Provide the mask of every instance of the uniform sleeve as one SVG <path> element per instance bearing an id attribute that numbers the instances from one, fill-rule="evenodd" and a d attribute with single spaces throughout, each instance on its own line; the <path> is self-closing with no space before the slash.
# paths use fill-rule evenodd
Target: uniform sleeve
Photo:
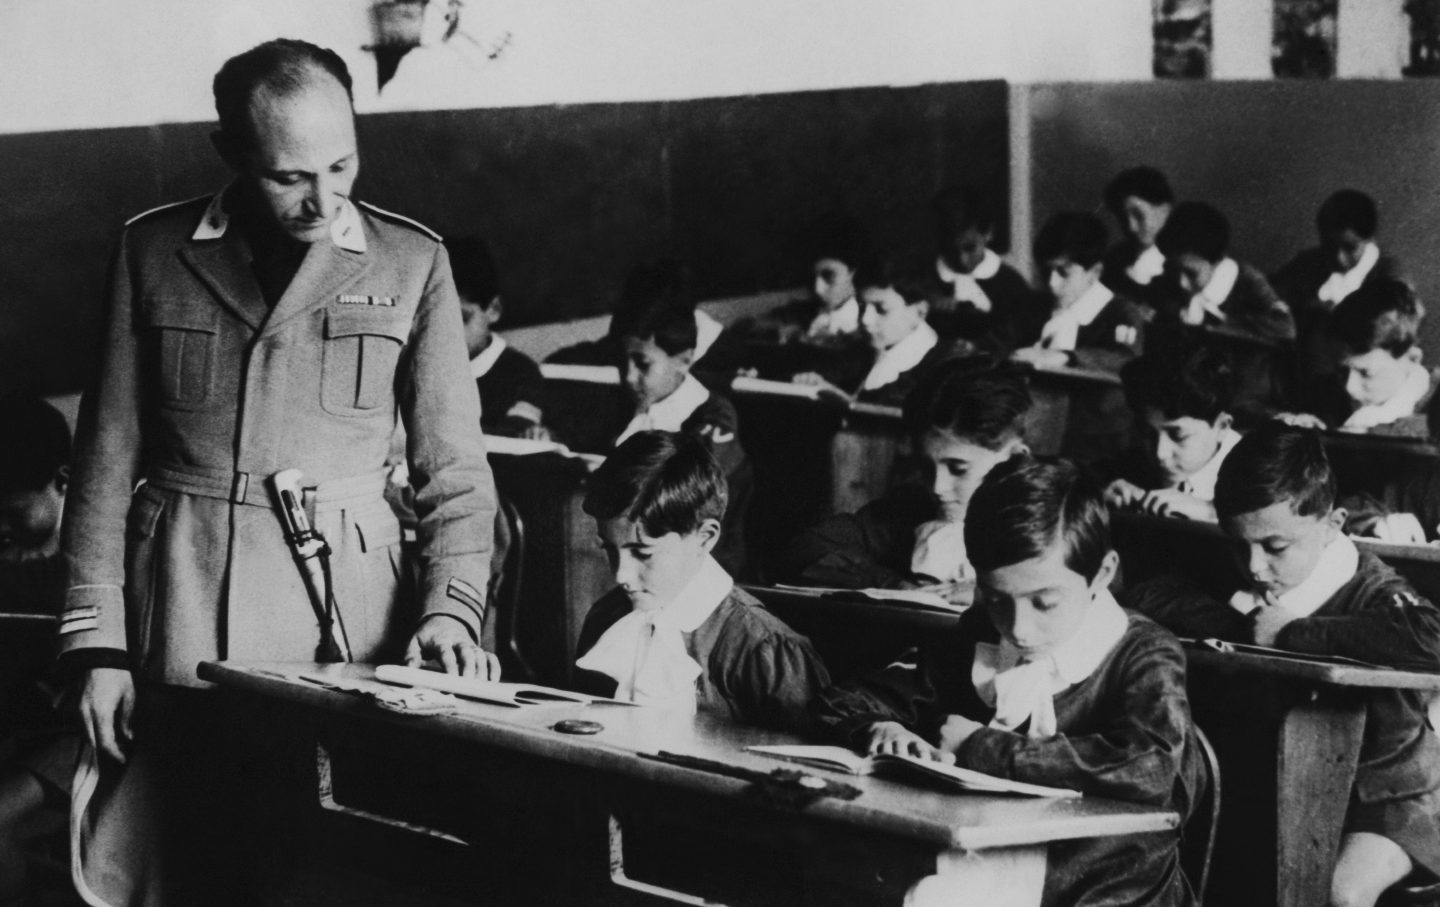
<path id="1" fill-rule="evenodd" d="M 1234 324 L 1267 340 L 1282 342 L 1294 341 L 1296 334 L 1296 325 L 1290 309 L 1260 273 L 1243 269 L 1232 296 L 1235 305 L 1226 307 Z"/>
<path id="2" fill-rule="evenodd" d="M 1383 666 L 1419 671 L 1440 671 L 1440 609 L 1416 594 L 1402 581 L 1397 578 L 1370 593 L 1364 607 L 1351 614 L 1303 618 L 1286 625 L 1277 636 L 1276 646 L 1298 652 L 1343 656 Z"/>
<path id="3" fill-rule="evenodd" d="M 812 721 L 810 707 L 815 698 L 830 684 L 828 672 L 812 644 L 804 637 L 791 633 L 772 633 L 759 643 L 747 648 L 740 659 L 729 665 L 730 683 L 743 720 L 766 726 L 801 730 Z"/>
<path id="4" fill-rule="evenodd" d="M 1071 354 L 1072 366 L 1102 371 L 1118 375 L 1123 365 L 1143 353 L 1145 326 L 1145 320 L 1138 308 L 1131 304 L 1121 303 L 1113 317 L 1107 319 L 1098 341 L 1076 349 Z"/>
<path id="5" fill-rule="evenodd" d="M 922 663 L 921 652 L 911 649 L 889 665 L 854 680 L 833 686 L 821 692 L 814 705 L 815 718 L 827 735 L 846 745 L 858 747 L 864 743 L 867 729 L 877 722 L 894 721 L 913 731 L 920 732 L 931 723 L 929 719 L 938 700 L 936 689 Z"/>
<path id="6" fill-rule="evenodd" d="M 1096 702 L 1097 720 L 1088 734 L 1060 735 L 1036 740 L 1014 732 L 985 727 L 973 733 L 957 750 L 957 764 L 995 775 L 1026 782 L 1077 789 L 1085 794 L 1158 805 L 1168 802 L 1182 770 L 1185 747 L 1190 734 L 1191 722 L 1185 684 L 1185 655 L 1172 637 L 1157 634 L 1140 643 L 1123 657 L 1114 685 L 1120 692 L 1116 700 Z"/>
<path id="7" fill-rule="evenodd" d="M 903 564 L 901 555 L 913 549 L 914 523 L 904 523 L 884 500 L 868 504 L 855 514 L 837 514 L 807 529 L 794 539 L 784 553 L 780 568 L 783 581 L 846 588 L 897 588 L 908 576 L 908 562 Z"/>
<path id="8" fill-rule="evenodd" d="M 1253 625 L 1247 617 L 1226 603 L 1196 588 L 1184 579 L 1172 576 L 1160 576 L 1138 584 L 1123 593 L 1121 602 L 1124 607 L 1144 615 L 1180 637 L 1204 639 L 1211 638 L 1248 643 L 1253 641 Z"/>
<path id="9" fill-rule="evenodd" d="M 142 469 L 140 339 L 134 308 L 134 282 L 128 237 L 123 237 L 112 264 L 107 285 L 99 366 L 82 399 L 75 438 L 72 481 L 68 491 L 61 540 L 67 575 L 65 601 L 59 628 L 59 652 L 63 662 L 78 658 L 96 665 L 95 654 L 79 655 L 82 650 L 109 650 L 117 654 L 127 649 L 124 595 L 126 528 L 132 493 Z"/>
<path id="10" fill-rule="evenodd" d="M 436 243 L 435 256 L 405 354 L 397 373 L 397 396 L 407 431 L 407 451 L 418 519 L 417 538 L 420 554 L 419 590 L 423 619 L 446 614 L 461 621 L 478 641 L 483 622 L 496 507 L 495 490 L 481 435 L 479 401 L 468 368 L 459 305 L 444 250 Z"/>

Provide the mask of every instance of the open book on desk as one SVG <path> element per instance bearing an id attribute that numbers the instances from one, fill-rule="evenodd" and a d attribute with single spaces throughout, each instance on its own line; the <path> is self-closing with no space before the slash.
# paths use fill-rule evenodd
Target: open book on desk
<path id="1" fill-rule="evenodd" d="M 393 665 L 380 665 L 375 668 L 375 679 L 393 685 L 429 688 L 449 693 L 459 697 L 495 704 L 517 707 L 545 705 L 592 705 L 599 704 L 633 706 L 631 702 L 531 684 L 485 681 L 416 668 Z"/>
<path id="2" fill-rule="evenodd" d="M 934 592 L 926 589 L 901 589 L 867 588 L 856 589 L 776 584 L 774 589 L 822 598 L 853 601 L 864 600 L 890 604 L 895 604 L 948 613 L 959 614 L 968 609 L 969 605 L 951 602 Z"/>
<path id="3" fill-rule="evenodd" d="M 1020 782 L 953 765 L 907 755 L 890 754 L 862 755 L 843 747 L 823 745 L 775 745 L 745 747 L 749 751 L 774 758 L 824 769 L 856 775 L 882 774 L 933 781 L 946 786 L 977 793 L 1073 798 L 1082 796 L 1079 791 Z"/>

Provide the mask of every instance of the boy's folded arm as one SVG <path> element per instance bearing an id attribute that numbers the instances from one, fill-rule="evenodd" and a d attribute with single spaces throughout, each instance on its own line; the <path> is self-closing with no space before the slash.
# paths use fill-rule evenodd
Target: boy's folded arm
<path id="1" fill-rule="evenodd" d="M 781 636 L 777 634 L 749 651 L 736 669 L 745 687 L 738 692 L 746 713 L 755 716 L 766 724 L 793 727 L 805 724 L 807 716 L 811 716 L 809 705 L 830 683 L 829 674 L 818 654 L 808 640 L 799 636 Z"/>
<path id="2" fill-rule="evenodd" d="M 1190 584 L 1187 580 L 1173 576 L 1160 576 L 1140 583 L 1122 593 L 1121 602 L 1124 607 L 1144 615 L 1179 636 L 1190 638 L 1218 638 L 1236 642 L 1251 642 L 1251 625 L 1244 615 L 1232 607 Z"/>
<path id="3" fill-rule="evenodd" d="M 894 721 L 912 729 L 920 727 L 925 715 L 933 709 L 936 697 L 933 687 L 915 662 L 919 654 L 911 650 L 889 666 L 853 681 L 828 687 L 819 694 L 812 705 L 812 712 L 819 724 L 831 736 L 853 747 L 863 746 L 868 739 L 870 726 L 878 722 Z"/>
<path id="4" fill-rule="evenodd" d="M 1151 647 L 1133 660 L 1120 679 L 1127 692 L 1108 721 L 1098 722 L 1094 733 L 1056 736 L 1034 740 L 1017 733 L 987 727 L 974 732 L 958 749 L 956 764 L 1019 781 L 1076 789 L 1084 793 L 1143 803 L 1163 804 L 1170 798 L 1179 772 L 1191 722 L 1185 690 L 1185 659 L 1182 651 L 1172 639 L 1167 645 Z"/>
<path id="5" fill-rule="evenodd" d="M 1379 665 L 1409 670 L 1440 671 L 1440 609 L 1406 589 L 1393 587 L 1379 594 L 1390 596 L 1389 602 L 1353 614 L 1302 618 L 1287 624 L 1277 636 L 1276 646 L 1297 652 L 1343 656 Z"/>

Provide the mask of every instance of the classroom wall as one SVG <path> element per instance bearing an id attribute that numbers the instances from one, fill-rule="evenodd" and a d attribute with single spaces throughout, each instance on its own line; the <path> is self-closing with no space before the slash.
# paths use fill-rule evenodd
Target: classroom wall
<path id="1" fill-rule="evenodd" d="M 1422 334 L 1428 362 L 1440 366 L 1440 261 L 1433 253 L 1440 220 L 1440 82 L 1433 81 L 1162 82 L 1115 84 L 1061 84 L 1013 88 L 1029 123 L 1030 207 L 1035 224 L 1056 210 L 1099 208 L 1102 186 L 1116 171 L 1147 163 L 1165 170 L 1180 197 L 1211 201 L 1231 218 L 1235 253 L 1267 271 L 1276 270 L 1303 246 L 1315 243 L 1314 212 L 1330 191 L 1350 185 L 1374 195 L 1381 209 L 1380 243 L 1403 263 L 1433 313 Z"/>
<path id="2" fill-rule="evenodd" d="M 358 118 L 363 164 L 357 191 L 362 198 L 407 214 L 443 233 L 477 232 L 489 239 L 501 269 L 510 327 L 583 317 L 607 311 L 626 271 L 636 262 L 668 254 L 688 263 L 697 298 L 715 300 L 804 284 L 806 263 L 800 249 L 804 226 L 826 213 L 845 211 L 862 218 L 886 247 L 909 249 L 930 244 L 925 202 L 941 185 L 964 180 L 983 186 L 1000 202 L 1008 197 L 1007 88 L 1002 82 L 784 93 L 678 101 L 374 114 Z M 78 388 L 93 362 L 106 259 L 123 220 L 152 206 L 214 191 L 228 178 L 210 146 L 208 122 L 0 136 L 0 270 L 0 376 L 17 373 L 51 394 Z"/>

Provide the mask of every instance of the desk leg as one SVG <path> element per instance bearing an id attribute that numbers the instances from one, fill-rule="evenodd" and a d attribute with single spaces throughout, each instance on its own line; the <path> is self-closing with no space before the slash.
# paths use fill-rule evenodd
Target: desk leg
<path id="1" fill-rule="evenodd" d="M 1046 866 L 1046 846 L 975 852 L 952 850 L 941 852 L 936 859 L 936 873 L 920 880 L 908 892 L 904 901 L 905 907 L 1035 907 L 1041 902 Z"/>
<path id="2" fill-rule="evenodd" d="M 1312 699 L 1290 708 L 1279 731 L 1277 770 L 1277 907 L 1307 907 L 1327 903 L 1347 805 L 1355 776 L 1365 719 L 1363 702 L 1357 697 L 1332 700 L 1312 695 Z"/>

